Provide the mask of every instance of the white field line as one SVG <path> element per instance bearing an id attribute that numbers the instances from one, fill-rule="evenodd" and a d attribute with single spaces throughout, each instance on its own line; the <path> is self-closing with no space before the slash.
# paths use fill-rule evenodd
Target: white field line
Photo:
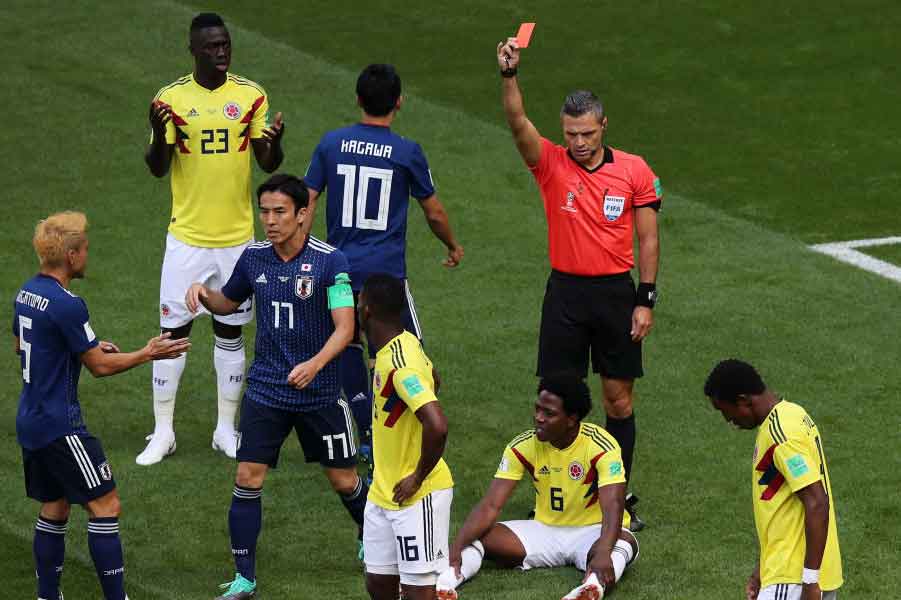
<path id="1" fill-rule="evenodd" d="M 857 250 L 859 248 L 897 244 L 901 243 L 901 237 L 893 237 L 856 240 L 819 244 L 810 246 L 810 250 L 830 256 L 838 260 L 895 281 L 901 283 L 901 267 L 873 257 Z"/>

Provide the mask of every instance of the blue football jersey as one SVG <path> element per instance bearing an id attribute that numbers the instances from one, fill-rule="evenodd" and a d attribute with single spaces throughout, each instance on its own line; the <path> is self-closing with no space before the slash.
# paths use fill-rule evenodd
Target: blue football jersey
<path id="1" fill-rule="evenodd" d="M 247 374 L 246 394 L 249 399 L 270 407 L 293 411 L 313 411 L 335 402 L 339 399 L 338 364 L 333 360 L 322 369 L 308 386 L 300 391 L 287 383 L 289 372 L 298 364 L 307 361 L 320 351 L 335 329 L 328 301 L 328 288 L 347 277 L 348 261 L 340 251 L 311 236 L 297 256 L 286 262 L 281 259 L 269 241 L 251 244 L 242 253 L 229 280 L 221 291 L 229 299 L 241 303 L 253 294 L 257 327 L 254 359 Z"/>
<path id="2" fill-rule="evenodd" d="M 86 432 L 77 395 L 77 388 L 81 370 L 80 355 L 99 343 L 89 324 L 88 310 L 84 301 L 66 289 L 53 277 L 38 274 L 23 285 L 14 300 L 12 332 L 19 340 L 23 385 L 16 418 L 16 430 L 19 444 L 28 449 L 38 449 L 63 436 Z"/>
<path id="3" fill-rule="evenodd" d="M 410 195 L 422 201 L 435 193 L 427 161 L 419 144 L 395 134 L 388 127 L 357 124 L 326 133 L 317 146 L 305 177 L 306 185 L 320 192 L 327 190 L 326 217 L 329 243 L 344 251 L 349 261 L 353 290 L 359 290 L 370 274 L 386 273 L 399 278 L 406 278 L 405 252 L 408 202 Z"/>

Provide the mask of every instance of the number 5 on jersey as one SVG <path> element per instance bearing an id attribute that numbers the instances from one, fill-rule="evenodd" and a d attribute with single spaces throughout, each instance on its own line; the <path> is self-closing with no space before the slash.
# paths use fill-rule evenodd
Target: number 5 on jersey
<path id="1" fill-rule="evenodd" d="M 344 183 L 342 207 L 342 227 L 385 231 L 387 228 L 393 170 L 385 169 L 366 166 L 360 166 L 358 170 L 355 164 L 337 164 L 337 173 L 344 177 Z M 378 209 L 376 218 L 366 218 L 369 186 L 373 179 L 380 183 L 380 191 L 378 197 Z M 356 212 L 354 209 L 356 196 Z"/>

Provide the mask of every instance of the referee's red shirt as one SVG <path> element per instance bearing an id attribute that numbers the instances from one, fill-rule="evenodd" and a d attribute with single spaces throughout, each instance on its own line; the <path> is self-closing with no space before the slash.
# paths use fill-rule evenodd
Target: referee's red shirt
<path id="1" fill-rule="evenodd" d="M 571 158 L 566 148 L 543 138 L 539 164 L 530 168 L 539 185 L 547 217 L 550 262 L 553 269 L 570 274 L 589 276 L 611 275 L 628 271 L 634 266 L 633 245 L 633 208 L 661 201 L 663 195 L 659 180 L 642 157 L 607 147 L 604 148 L 604 162 L 593 170 L 588 170 Z"/>

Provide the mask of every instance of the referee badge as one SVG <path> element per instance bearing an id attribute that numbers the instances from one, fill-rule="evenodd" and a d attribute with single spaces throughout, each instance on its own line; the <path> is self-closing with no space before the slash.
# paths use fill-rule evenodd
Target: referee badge
<path id="1" fill-rule="evenodd" d="M 297 276 L 295 280 L 295 294 L 302 299 L 308 299 L 313 293 L 313 276 Z"/>
<path id="2" fill-rule="evenodd" d="M 625 197 L 605 195 L 604 197 L 603 210 L 604 215 L 608 222 L 612 222 L 617 220 L 623 212 L 625 201 Z"/>

